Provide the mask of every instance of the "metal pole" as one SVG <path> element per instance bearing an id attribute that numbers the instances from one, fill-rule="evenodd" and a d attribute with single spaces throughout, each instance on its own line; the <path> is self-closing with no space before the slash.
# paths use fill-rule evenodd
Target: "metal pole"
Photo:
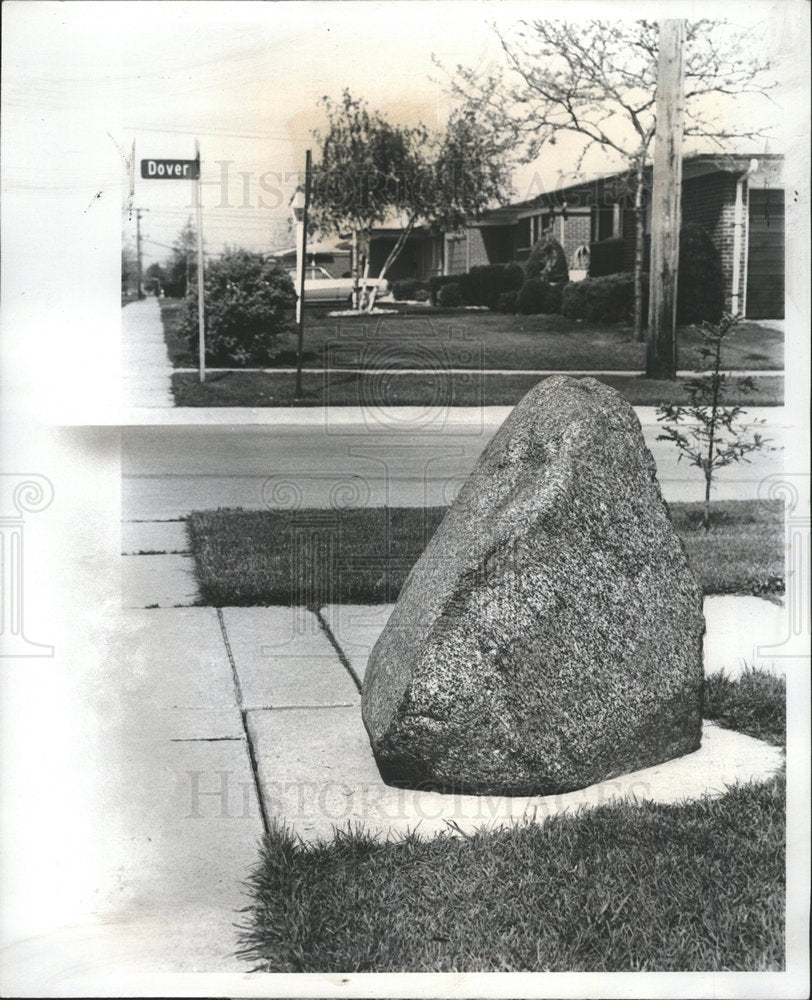
<path id="1" fill-rule="evenodd" d="M 143 297 L 142 286 L 142 253 L 141 230 L 140 226 L 141 222 L 141 214 L 142 210 L 139 207 L 136 211 L 137 235 L 137 296 L 140 301 Z"/>
<path id="2" fill-rule="evenodd" d="M 199 143 L 196 139 L 195 145 L 197 168 L 197 177 L 195 183 L 196 218 L 197 234 L 197 270 L 198 304 L 199 344 L 199 379 L 202 384 L 205 380 L 205 359 L 204 294 L 204 272 L 203 249 L 202 220 L 201 173 L 201 163 Z"/>
<path id="3" fill-rule="evenodd" d="M 301 271 L 299 277 L 298 300 L 299 307 L 298 314 L 297 372 L 294 398 L 299 400 L 302 396 L 302 363 L 304 328 L 304 293 L 306 266 L 306 252 L 308 217 L 311 183 L 311 150 L 306 150 L 305 186 L 305 198 L 304 202 L 300 248 Z"/>

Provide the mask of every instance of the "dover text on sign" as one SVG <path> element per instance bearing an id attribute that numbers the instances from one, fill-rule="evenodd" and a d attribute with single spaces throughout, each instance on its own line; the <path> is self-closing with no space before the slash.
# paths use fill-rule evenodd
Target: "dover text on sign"
<path id="1" fill-rule="evenodd" d="M 141 159 L 141 177 L 152 179 L 199 179 L 199 160 L 158 159 Z"/>

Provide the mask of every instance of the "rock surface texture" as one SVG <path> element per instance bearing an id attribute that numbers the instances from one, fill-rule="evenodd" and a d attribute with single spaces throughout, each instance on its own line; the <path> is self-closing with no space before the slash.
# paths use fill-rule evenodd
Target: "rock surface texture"
<path id="1" fill-rule="evenodd" d="M 363 689 L 363 718 L 381 774 L 390 783 L 482 794 L 543 795 L 572 790 L 694 751 L 701 735 L 703 609 L 701 592 L 670 519 L 636 415 L 621 395 L 598 381 L 556 376 L 541 382 L 525 396 L 494 437 L 407 580 L 390 619 L 370 657 Z"/>

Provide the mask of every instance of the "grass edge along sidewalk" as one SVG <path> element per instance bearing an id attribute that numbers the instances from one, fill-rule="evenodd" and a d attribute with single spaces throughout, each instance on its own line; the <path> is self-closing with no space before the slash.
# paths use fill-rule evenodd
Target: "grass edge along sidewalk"
<path id="1" fill-rule="evenodd" d="M 302 380 L 303 396 L 295 399 L 295 383 L 293 374 L 264 371 L 233 371 L 209 373 L 204 384 L 191 372 L 174 372 L 171 377 L 172 393 L 177 407 L 275 407 L 360 406 L 386 408 L 394 406 L 422 406 L 436 408 L 467 406 L 515 406 L 529 390 L 547 376 L 523 372 L 503 373 L 447 371 L 439 369 L 420 374 L 370 370 L 364 372 L 324 371 L 304 371 Z M 597 375 L 597 379 L 615 389 L 633 406 L 687 405 L 690 401 L 682 382 L 649 379 L 642 375 Z M 739 393 L 733 385 L 728 392 L 727 405 L 760 406 L 781 406 L 784 402 L 784 376 L 778 374 L 753 377 L 754 391 Z"/>
<path id="2" fill-rule="evenodd" d="M 336 830 L 332 839 L 305 845 L 284 825 L 275 825 L 264 839 L 258 864 L 246 884 L 251 901 L 242 920 L 239 956 L 263 972 L 698 971 L 779 971 L 785 965 L 785 777 L 782 772 L 767 782 L 733 786 L 720 797 L 670 805 L 624 801 L 547 819 L 543 824 L 518 823 L 511 828 L 458 837 L 442 834 L 428 840 L 415 831 L 397 841 L 381 841 L 359 829 Z M 704 717 L 780 746 L 785 746 L 786 680 L 753 670 L 732 681 L 719 674 L 706 680 Z"/>
<path id="3" fill-rule="evenodd" d="M 382 604 L 394 601 L 411 569 L 448 508 L 342 508 L 329 511 L 224 509 L 191 513 L 186 523 L 200 597 L 198 604 L 220 607 L 235 606 L 304 605 L 315 607 L 338 603 Z M 743 501 L 714 501 L 709 532 L 701 529 L 702 503 L 671 503 L 668 508 L 705 594 L 753 594 L 767 596 L 784 592 L 783 505 L 781 500 L 751 500 Z"/>

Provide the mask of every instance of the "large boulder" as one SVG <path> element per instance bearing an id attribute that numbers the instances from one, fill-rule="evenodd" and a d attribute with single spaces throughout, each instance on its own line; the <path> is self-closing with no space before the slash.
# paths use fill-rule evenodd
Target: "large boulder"
<path id="1" fill-rule="evenodd" d="M 381 774 L 388 783 L 481 794 L 543 795 L 571 790 L 691 752 L 699 747 L 701 727 L 703 613 L 701 592 L 670 519 L 636 415 L 620 394 L 596 380 L 555 376 L 540 383 L 525 396 L 494 437 L 410 575 L 369 660 L 363 688 L 362 715 Z"/>

